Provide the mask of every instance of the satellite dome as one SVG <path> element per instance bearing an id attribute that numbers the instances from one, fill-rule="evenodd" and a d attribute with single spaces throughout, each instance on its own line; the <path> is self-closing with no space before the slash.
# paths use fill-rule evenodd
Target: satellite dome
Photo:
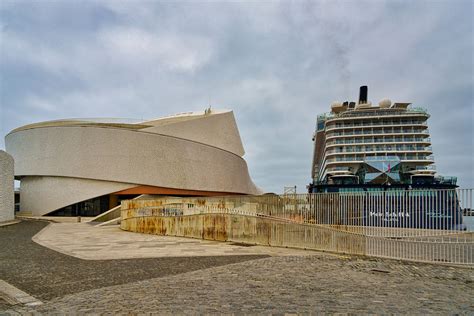
<path id="1" fill-rule="evenodd" d="M 383 99 L 379 102 L 379 106 L 382 108 L 388 108 L 390 107 L 392 103 L 390 99 L 386 98 L 384 99 Z"/>

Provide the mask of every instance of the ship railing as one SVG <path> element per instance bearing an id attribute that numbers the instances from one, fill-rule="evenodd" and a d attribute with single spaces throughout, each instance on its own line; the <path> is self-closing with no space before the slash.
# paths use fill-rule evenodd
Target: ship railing
<path id="1" fill-rule="evenodd" d="M 331 140 L 327 142 L 327 145 L 340 144 L 355 144 L 376 143 L 390 143 L 411 142 L 415 143 L 422 142 L 426 143 L 426 142 L 430 143 L 432 139 L 428 138 L 402 138 L 396 137 L 398 138 L 391 138 L 379 139 L 375 140 L 371 138 L 366 139 L 348 140 L 343 139 Z"/>
<path id="2" fill-rule="evenodd" d="M 326 120 L 338 118 L 349 118 L 354 119 L 371 117 L 378 116 L 392 116 L 401 117 L 405 116 L 410 117 L 419 114 L 426 118 L 426 117 L 430 117 L 429 116 L 426 109 L 415 107 L 417 108 L 407 108 L 406 110 L 394 109 L 379 110 L 369 109 L 369 111 L 349 111 L 341 113 L 324 113 L 318 116 L 318 120 Z"/>
<path id="3" fill-rule="evenodd" d="M 385 121 L 381 122 L 368 122 L 360 123 L 338 124 L 333 124 L 326 126 L 326 131 L 332 130 L 335 129 L 340 129 L 357 127 L 357 128 L 361 127 L 361 128 L 365 127 L 392 126 L 414 126 L 412 125 L 419 126 L 428 126 L 426 122 L 426 121 Z"/>
<path id="4" fill-rule="evenodd" d="M 456 185 L 457 181 L 457 177 L 453 176 L 439 176 L 434 179 L 440 184 L 455 185 Z"/>
<path id="5" fill-rule="evenodd" d="M 349 136 L 370 135 L 376 135 L 397 134 L 409 133 L 412 134 L 422 134 L 429 135 L 429 129 L 417 130 L 419 129 L 395 129 L 391 130 L 377 130 L 359 131 L 359 130 L 352 132 L 334 132 L 328 133 L 327 137 L 342 136 Z"/>
<path id="6" fill-rule="evenodd" d="M 434 165 L 430 165 L 426 166 L 416 166 L 415 169 L 417 171 L 425 171 L 423 170 L 432 171 L 436 171 L 436 166 Z"/>
<path id="7" fill-rule="evenodd" d="M 347 147 L 343 149 L 331 149 L 326 151 L 327 154 L 340 153 L 353 153 L 376 152 L 397 152 L 404 151 L 402 152 L 409 151 L 432 151 L 432 146 L 424 146 L 404 145 L 406 146 L 400 145 L 395 146 L 393 145 L 383 146 L 379 146 L 373 147 L 375 146 L 366 145 L 364 149 L 359 148 L 354 149 L 351 147 Z"/>

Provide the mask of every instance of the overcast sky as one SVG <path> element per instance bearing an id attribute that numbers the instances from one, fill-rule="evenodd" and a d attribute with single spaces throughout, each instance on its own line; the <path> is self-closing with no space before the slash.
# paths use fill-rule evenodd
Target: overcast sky
<path id="1" fill-rule="evenodd" d="M 76 117 L 107 117 L 154 118 L 185 111 L 204 110 L 210 104 L 215 108 L 233 109 L 246 152 L 245 158 L 254 182 L 266 191 L 282 192 L 284 186 L 296 185 L 301 193 L 309 182 L 313 145 L 311 140 L 317 115 L 329 111 L 331 101 L 357 100 L 359 85 L 369 85 L 369 98 L 374 104 L 386 96 L 393 101 L 408 102 L 427 109 L 431 115 L 429 123 L 437 169 L 440 174 L 457 176 L 462 187 L 474 187 L 473 27 L 473 1 L 366 1 L 199 2 L 195 1 L 169 2 L 147 1 L 2 1 L 0 5 L 0 134 L 0 148 L 4 148 L 3 136 L 14 128 L 31 122 Z"/>

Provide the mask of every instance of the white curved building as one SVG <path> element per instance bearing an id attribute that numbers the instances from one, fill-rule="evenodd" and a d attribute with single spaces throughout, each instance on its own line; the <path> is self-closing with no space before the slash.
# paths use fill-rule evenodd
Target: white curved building
<path id="1" fill-rule="evenodd" d="M 188 196 L 241 194 L 257 194 L 261 193 L 250 178 L 246 162 L 243 158 L 244 151 L 234 116 L 232 111 L 207 110 L 199 113 L 184 113 L 156 120 L 127 123 L 109 120 L 59 120 L 27 125 L 13 130 L 5 137 L 6 149 L 15 159 L 15 178 L 21 181 L 21 211 L 35 215 L 73 215 L 94 216 L 117 205 L 121 199 L 133 197 L 142 194 L 154 194 Z"/>

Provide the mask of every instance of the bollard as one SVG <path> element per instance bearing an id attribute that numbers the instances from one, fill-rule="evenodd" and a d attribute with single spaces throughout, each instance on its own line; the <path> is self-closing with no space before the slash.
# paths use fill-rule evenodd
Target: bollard
<path id="1" fill-rule="evenodd" d="M 79 215 L 77 218 L 77 222 L 80 223 L 81 222 L 81 218 Z"/>

